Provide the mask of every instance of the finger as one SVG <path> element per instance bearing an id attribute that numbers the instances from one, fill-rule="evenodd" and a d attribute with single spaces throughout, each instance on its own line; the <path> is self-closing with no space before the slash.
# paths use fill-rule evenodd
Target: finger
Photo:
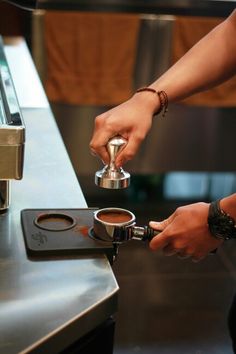
<path id="1" fill-rule="evenodd" d="M 150 227 L 156 230 L 163 230 L 172 222 L 174 218 L 173 213 L 170 217 L 159 222 L 155 221 L 150 221 L 149 224 Z"/>
<path id="2" fill-rule="evenodd" d="M 116 162 L 117 167 L 120 167 L 130 160 L 134 159 L 133 158 L 136 154 L 138 150 L 142 140 L 135 137 L 131 135 L 131 136 L 128 137 L 128 140 L 126 145 L 122 151 L 117 155 Z"/>
<path id="3" fill-rule="evenodd" d="M 96 139 L 95 137 L 91 140 L 90 144 L 90 148 L 91 154 L 95 156 L 99 156 L 104 163 L 107 164 L 109 163 L 109 155 L 106 146 L 109 139 L 106 135 L 97 133 L 96 135 Z"/>
<path id="4" fill-rule="evenodd" d="M 100 158 L 104 165 L 105 165 L 109 164 L 110 160 L 109 154 L 108 153 L 106 149 L 106 147 L 99 147 L 101 148 L 97 149 L 97 151 L 96 151 L 94 156 L 98 156 Z"/>
<path id="5" fill-rule="evenodd" d="M 91 153 L 99 156 L 104 163 L 108 164 L 109 162 L 109 155 L 106 147 L 109 140 L 111 138 L 117 134 L 112 130 L 107 128 L 105 130 L 103 124 L 98 123 L 94 125 L 97 127 L 94 130 L 92 138 L 89 145 Z"/>
<path id="6" fill-rule="evenodd" d="M 179 259 L 186 259 L 191 257 L 193 255 L 189 254 L 185 253 L 187 252 L 181 252 L 183 251 L 179 252 L 178 251 L 177 255 Z"/>
<path id="7" fill-rule="evenodd" d="M 166 225 L 165 220 L 164 220 L 160 222 L 154 221 L 150 221 L 149 224 L 150 227 L 155 230 L 162 231 L 164 230 Z"/>
<path id="8" fill-rule="evenodd" d="M 163 248 L 163 252 L 165 256 L 171 256 L 177 254 L 179 250 L 175 248 L 169 244 Z"/>
<path id="9" fill-rule="evenodd" d="M 205 256 L 193 256 L 192 258 L 192 262 L 196 263 L 199 262 L 205 258 Z"/>
<path id="10" fill-rule="evenodd" d="M 149 246 L 152 250 L 155 250 L 162 249 L 168 245 L 169 241 L 169 240 L 163 232 L 161 232 L 150 241 Z"/>
<path id="11" fill-rule="evenodd" d="M 95 150 L 91 148 L 90 147 L 90 152 L 92 156 L 97 156 L 97 154 Z"/>

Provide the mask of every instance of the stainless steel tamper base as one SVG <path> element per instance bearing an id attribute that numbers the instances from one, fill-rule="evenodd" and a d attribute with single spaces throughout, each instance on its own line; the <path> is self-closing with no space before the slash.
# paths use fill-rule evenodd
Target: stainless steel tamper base
<path id="1" fill-rule="evenodd" d="M 109 169 L 108 165 L 101 170 L 96 172 L 95 177 L 95 184 L 100 187 L 110 189 L 119 189 L 126 188 L 129 186 L 130 182 L 130 174 L 121 168 L 114 170 Z"/>

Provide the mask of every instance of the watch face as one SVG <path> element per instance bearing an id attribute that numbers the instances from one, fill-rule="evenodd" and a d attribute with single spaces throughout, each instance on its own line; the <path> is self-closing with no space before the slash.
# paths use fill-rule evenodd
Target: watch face
<path id="1" fill-rule="evenodd" d="M 229 215 L 221 213 L 221 214 L 214 217 L 211 217 L 209 221 L 209 228 L 211 232 L 214 236 L 219 238 L 224 239 L 236 238 L 236 228 L 233 226 L 235 225 L 234 221 Z"/>

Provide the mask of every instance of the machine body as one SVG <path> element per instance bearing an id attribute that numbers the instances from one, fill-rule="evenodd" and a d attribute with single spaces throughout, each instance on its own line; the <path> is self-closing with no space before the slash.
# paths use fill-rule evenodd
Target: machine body
<path id="1" fill-rule="evenodd" d="M 10 72 L 4 51 L 3 42 L 0 36 L 0 211 L 7 209 L 9 207 L 10 199 L 10 186 L 9 184 L 11 179 L 21 179 L 23 174 L 24 147 L 25 139 L 25 128 L 22 117 L 17 98 Z"/>

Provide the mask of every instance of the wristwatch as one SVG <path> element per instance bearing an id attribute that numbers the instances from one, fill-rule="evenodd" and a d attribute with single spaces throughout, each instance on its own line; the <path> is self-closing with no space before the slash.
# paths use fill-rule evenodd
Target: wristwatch
<path id="1" fill-rule="evenodd" d="M 223 240 L 227 240 L 236 238 L 236 229 L 235 220 L 228 214 L 220 208 L 220 201 L 219 200 L 215 201 L 214 201 L 210 204 L 208 218 L 208 226 L 211 233 L 215 238 Z"/>

